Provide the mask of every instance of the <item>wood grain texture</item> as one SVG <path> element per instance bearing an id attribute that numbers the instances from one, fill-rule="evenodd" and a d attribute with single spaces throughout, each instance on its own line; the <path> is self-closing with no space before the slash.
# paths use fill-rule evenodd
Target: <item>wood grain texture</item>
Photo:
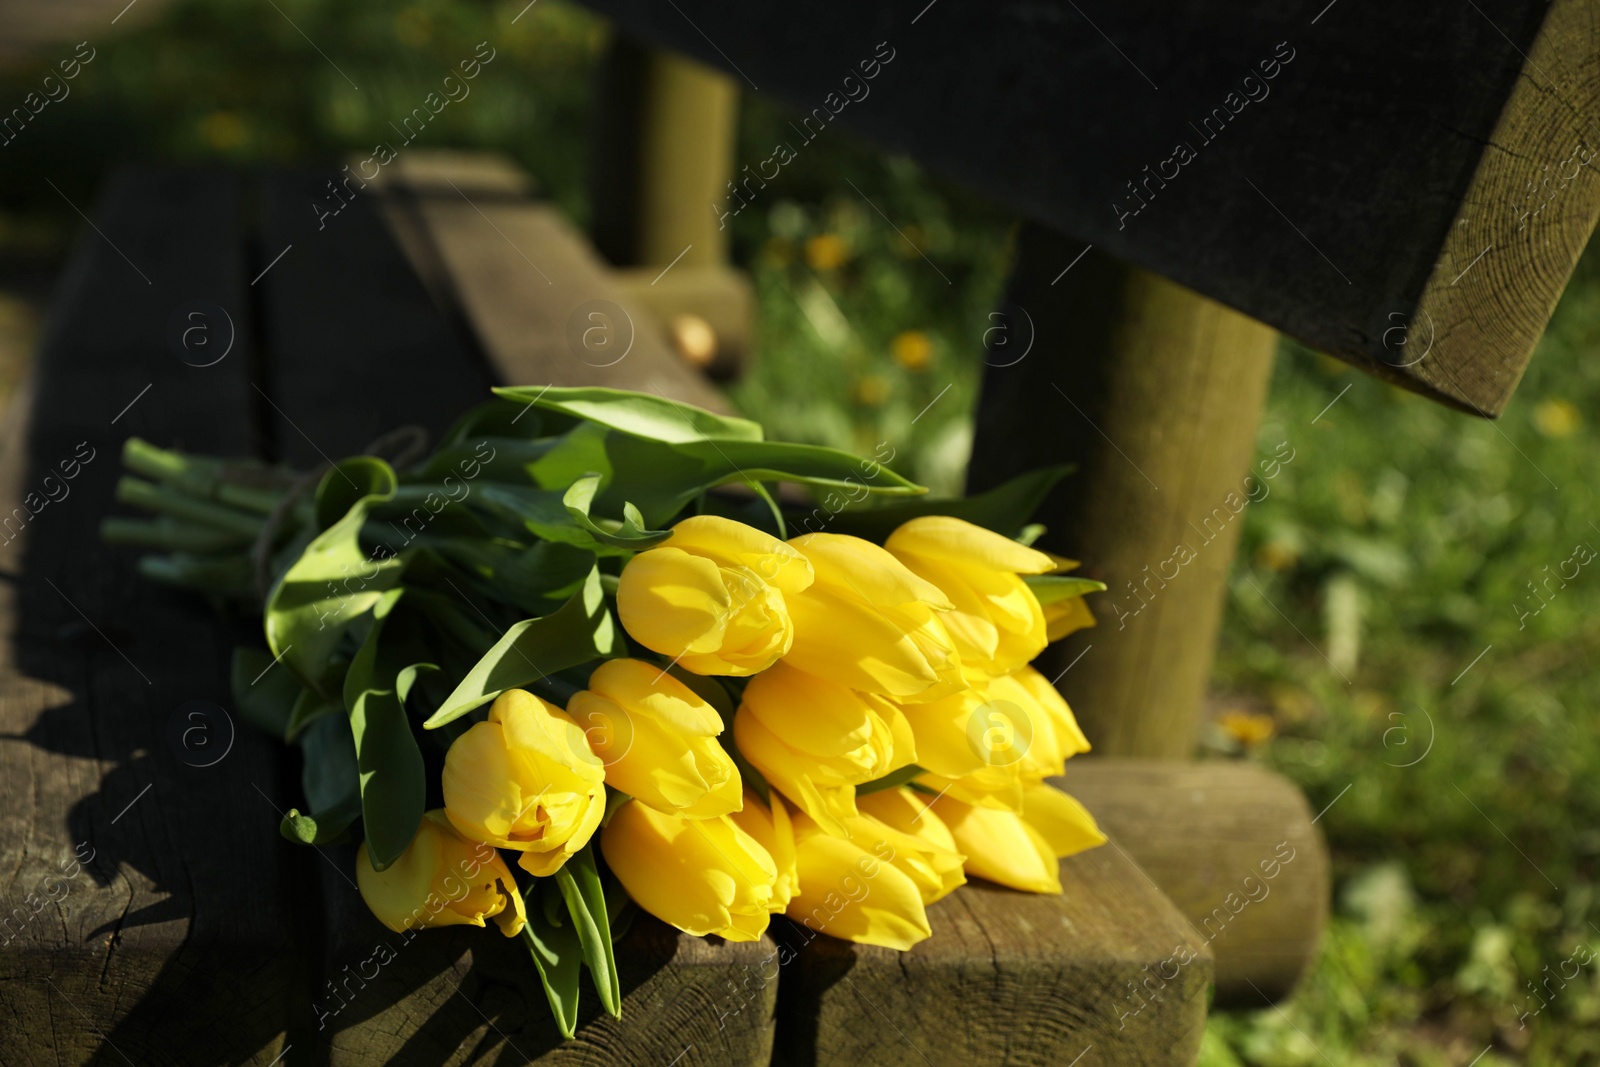
<path id="1" fill-rule="evenodd" d="M 505 1065 L 534 1063 L 572 1067 L 660 1067 L 667 1064 L 754 1067 L 770 1062 L 777 991 L 776 951 L 771 941 L 741 944 L 690 937 L 642 915 L 615 948 L 624 998 L 621 1020 L 605 1016 L 585 978 L 577 1038 L 564 1042 L 555 1026 L 526 945 L 490 929 L 460 928 L 423 932 L 410 942 L 378 925 L 357 896 L 331 872 L 324 880 L 328 899 L 328 964 L 323 986 L 317 992 L 318 1046 L 329 1067 L 370 1067 L 390 1063 Z M 339 868 L 353 871 L 353 849 L 340 849 Z M 393 959 L 389 959 L 378 945 L 393 945 Z"/>
<path id="2" fill-rule="evenodd" d="M 1391 337 L 1392 348 L 1409 373 L 1458 404 L 1481 414 L 1500 414 L 1512 394 L 1600 214 L 1600 82 L 1600 7 L 1585 0 L 1555 0 L 1530 48 L 1522 70 L 1488 140 L 1408 330 Z"/>
<path id="3" fill-rule="evenodd" d="M 488 199 L 466 195 L 429 195 L 404 187 L 404 172 L 390 179 L 395 196 L 383 206 L 416 268 L 447 313 L 459 313 L 501 384 L 598 385 L 652 392 L 712 410 L 727 411 L 727 402 L 700 373 L 685 363 L 667 344 L 662 325 L 650 309 L 618 287 L 597 255 L 553 206 L 506 197 Z M 429 165 L 434 180 L 449 169 L 443 164 Z"/>
<path id="4" fill-rule="evenodd" d="M 1255 438 L 1276 345 L 1273 331 L 1175 284 L 1091 250 L 1060 280 L 1057 263 L 1082 248 L 1039 227 L 1024 228 L 1005 312 L 1009 342 L 989 350 L 967 488 L 977 492 L 1048 463 L 1077 463 L 1079 470 L 1057 486 L 1035 517 L 1048 527 L 1042 545 L 1086 564 L 1080 573 L 1106 582 L 1108 590 L 1089 599 L 1100 623 L 1048 648 L 1039 662 L 1068 698 L 1097 754 L 1181 759 L 1192 755 L 1218 631 L 1226 582 L 1249 496 Z"/>
<path id="5" fill-rule="evenodd" d="M 1329 854 L 1304 795 L 1284 777 L 1253 763 L 1224 761 L 1190 763 L 1104 759 L 1073 760 L 1067 778 L 1058 783 L 1080 799 L 1206 940 L 1216 959 L 1216 1007 L 1254 1009 L 1288 996 L 1314 959 L 1327 920 L 1331 887 Z"/>
<path id="6" fill-rule="evenodd" d="M 7 421 L 0 493 L 5 516 L 29 497 L 56 495 L 21 531 L 13 521 L 0 552 L 8 581 L 0 586 L 0 620 L 7 638 L 0 656 L 0 786 L 6 831 L 0 835 L 0 909 L 7 917 L 0 957 L 0 1023 L 6 1063 L 270 1064 L 282 1051 L 301 1006 L 304 960 L 291 940 L 304 894 L 290 848 L 276 833 L 285 767 L 280 748 L 227 711 L 229 653 L 246 628 L 219 620 L 196 599 L 160 589 L 134 576 L 134 552 L 102 546 L 97 525 L 111 511 L 122 439 L 135 433 L 162 445 L 233 455 L 251 454 L 256 445 L 247 386 L 251 347 L 239 223 L 239 182 L 226 175 L 131 173 L 115 178 L 95 212 L 99 233 L 86 228 L 65 274 L 38 360 L 30 424 L 24 432 L 27 397 Z M 230 355 L 212 367 L 188 367 L 167 344 L 168 321 L 181 303 L 198 298 L 221 305 L 241 332 Z M 63 480 L 61 462 L 88 456 L 72 480 Z M 180 710 L 196 699 L 212 706 L 198 721 Z"/>
<path id="7" fill-rule="evenodd" d="M 1505 243 L 1487 215 L 1521 210 L 1496 196 L 1514 195 L 1581 144 L 1598 146 L 1596 0 L 1484 0 L 1462 5 L 1288 5 L 1267 0 L 1182 6 L 1137 2 L 864 5 L 838 0 L 786 8 L 703 0 L 664 5 L 648 0 L 585 0 L 635 36 L 691 54 L 798 108 L 788 150 L 803 155 L 812 139 L 837 137 L 841 127 L 985 193 L 1024 216 L 1196 290 L 1304 341 L 1444 401 L 1496 414 L 1525 361 L 1600 205 L 1600 183 L 1588 173 L 1563 194 L 1560 214 Z M 1479 282 L 1490 298 L 1438 303 L 1446 283 L 1492 240 L 1502 261 Z M 759 212 L 783 194 L 784 174 L 770 164 L 776 145 L 736 162 L 763 176 L 745 196 Z M 1419 368 L 1417 338 L 1430 324 L 1450 337 Z M 1462 225 L 1486 236 L 1459 254 L 1451 236 Z"/>
<path id="8" fill-rule="evenodd" d="M 1121 849 L 1110 844 L 1061 861 L 1062 896 L 1034 895 L 974 880 L 928 910 L 934 935 L 907 953 L 853 944 L 792 927 L 775 935 L 785 967 L 779 982 L 779 1019 L 775 1065 L 845 1064 L 971 1067 L 975 1065 L 1069 1064 L 1092 1048 L 1084 1063 L 1160 1067 L 1192 1064 L 1199 1048 L 1213 966 L 1210 949 Z"/>

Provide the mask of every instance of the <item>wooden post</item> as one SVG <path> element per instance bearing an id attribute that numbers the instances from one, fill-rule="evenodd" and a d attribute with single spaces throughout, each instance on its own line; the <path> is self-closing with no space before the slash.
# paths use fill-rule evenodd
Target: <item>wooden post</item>
<path id="1" fill-rule="evenodd" d="M 718 267 L 727 261 L 728 231 L 720 226 L 714 206 L 724 199 L 733 168 L 738 92 L 732 79 L 682 55 L 647 49 L 620 33 L 614 36 L 602 66 L 595 135 L 591 139 L 591 209 L 595 243 L 615 265 Z"/>
<path id="2" fill-rule="evenodd" d="M 1080 469 L 1057 488 L 1039 517 L 1049 527 L 1042 547 L 1085 561 L 1083 573 L 1106 582 L 1109 591 L 1089 599 L 1101 623 L 1052 648 L 1041 666 L 1067 696 L 1098 754 L 1183 759 L 1192 753 L 1215 645 L 1228 569 L 1239 537 L 1255 438 L 1276 344 L 1275 331 L 1181 286 L 1034 226 L 1022 236 L 1008 303 L 992 324 L 969 488 L 975 492 L 1042 463 L 1074 462 Z"/>

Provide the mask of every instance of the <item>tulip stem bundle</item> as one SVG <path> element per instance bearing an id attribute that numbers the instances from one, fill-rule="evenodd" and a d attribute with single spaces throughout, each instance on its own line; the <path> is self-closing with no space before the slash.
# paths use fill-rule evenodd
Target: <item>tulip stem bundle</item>
<path id="1" fill-rule="evenodd" d="M 1104 840 L 1082 805 L 1043 782 L 1087 744 L 1064 700 L 1027 664 L 1048 642 L 1094 621 L 1082 599 L 1101 584 L 1066 574 L 1075 564 L 1030 548 L 1029 515 L 1063 470 L 1038 471 L 974 499 L 937 501 L 881 464 L 822 447 L 767 441 L 758 425 L 643 394 L 596 388 L 511 388 L 466 415 L 428 456 L 360 455 L 309 473 L 172 452 L 129 439 L 117 499 L 154 517 L 105 519 L 106 541 L 149 549 L 140 572 L 260 614 L 266 645 L 235 651 L 235 706 L 250 722 L 302 751 L 305 803 L 283 817 L 282 835 L 302 845 L 357 840 L 356 883 L 373 914 L 390 929 L 493 924 L 525 941 L 562 1033 L 573 1035 L 583 971 L 607 1012 L 622 1011 L 614 945 L 637 907 L 691 934 L 754 941 L 777 913 L 836 937 L 905 949 L 932 933 L 925 908 L 974 875 L 1030 892 L 1059 892 L 1058 859 Z M 826 500 L 828 530 L 793 537 L 767 483 L 801 483 Z M 870 882 L 869 906 L 850 889 Z"/>

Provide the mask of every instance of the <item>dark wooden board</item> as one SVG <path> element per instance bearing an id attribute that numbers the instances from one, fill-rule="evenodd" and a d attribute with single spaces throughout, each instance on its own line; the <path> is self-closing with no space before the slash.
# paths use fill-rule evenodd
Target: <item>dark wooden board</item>
<path id="1" fill-rule="evenodd" d="M 775 985 L 755 983 L 743 1011 L 732 1011 L 722 1000 L 774 950 L 770 942 L 736 946 L 691 938 L 644 918 L 617 951 L 626 999 L 621 1022 L 600 1015 L 591 991 L 576 1042 L 562 1043 L 526 946 L 490 930 L 427 931 L 408 942 L 378 925 L 355 890 L 353 848 L 326 849 L 320 870 L 321 932 L 313 991 L 311 1041 L 329 1064 L 462 1063 L 657 1064 L 728 1064 L 751 1067 L 769 1061 Z M 273 175 L 263 185 L 263 246 L 266 257 L 288 244 L 295 247 L 261 282 L 268 383 L 283 454 L 301 466 L 350 453 L 387 429 L 410 421 L 439 431 L 472 404 L 487 398 L 492 376 L 433 303 L 369 197 L 358 198 L 318 231 L 308 204 L 327 176 Z"/>
<path id="2" fill-rule="evenodd" d="M 271 396 L 269 414 L 276 451 L 288 462 L 303 468 L 353 455 L 380 436 L 406 425 L 422 425 L 435 441 L 468 407 L 491 398 L 492 375 L 465 337 L 438 313 L 369 197 L 353 195 L 339 213 L 320 218 L 315 206 L 338 204 L 327 184 L 343 174 L 331 168 L 270 174 L 262 181 L 261 259 L 283 257 L 261 280 L 262 315 L 269 351 L 262 389 Z"/>
<path id="3" fill-rule="evenodd" d="M 1063 895 L 1028 895 L 975 879 L 928 909 L 933 935 L 906 954 L 807 934 L 798 928 L 776 934 L 785 966 L 779 981 L 779 1026 L 773 1063 L 788 1067 L 925 1064 L 931 1067 L 1092 1063 L 1117 1067 L 1185 1067 L 1195 1061 L 1204 1024 L 1214 962 L 1208 946 L 1120 848 L 1110 843 L 1060 862 Z"/>
<path id="4" fill-rule="evenodd" d="M 1574 166 L 1576 151 L 1600 152 L 1600 23 L 1595 0 L 1484 0 L 1472 4 L 1396 5 L 1357 0 L 1186 5 L 1100 0 L 1058 5 L 913 0 L 877 6 L 830 0 L 786 8 L 711 0 L 585 0 L 633 34 L 699 58 L 799 108 L 788 150 L 804 155 L 809 138 L 834 138 L 846 129 L 981 191 L 1022 214 L 1211 296 L 1312 345 L 1449 403 L 1492 414 L 1502 409 L 1600 211 L 1597 165 Z M 756 212 L 783 196 L 782 163 L 767 163 L 777 146 L 762 146 L 734 175 Z M 893 57 L 864 82 L 859 64 Z M 1162 165 L 1187 143 L 1194 158 Z"/>
<path id="5" fill-rule="evenodd" d="M 6 514 L 29 494 L 56 494 L 16 540 L 1 544 L 0 620 L 8 638 L 0 655 L 0 805 L 7 829 L 0 836 L 0 910 L 10 917 L 0 958 L 4 1058 L 7 1063 L 270 1063 L 283 1051 L 292 1019 L 303 1011 L 303 973 L 290 934 L 302 919 L 290 903 L 306 896 L 292 849 L 277 836 L 285 764 L 279 745 L 253 732 L 228 706 L 228 656 L 246 627 L 220 624 L 205 604 L 137 578 L 133 552 L 102 546 L 97 525 L 111 511 L 122 439 L 134 433 L 168 446 L 243 456 L 255 450 L 248 382 L 251 356 L 238 179 L 225 174 L 132 172 L 115 178 L 82 234 L 59 289 L 53 317 L 41 347 L 33 390 L 6 420 L 0 496 Z M 189 366 L 168 343 L 173 314 L 192 300 L 207 300 L 230 315 L 239 334 L 231 352 L 212 367 Z M 60 463 L 93 454 L 64 484 Z M 212 703 L 197 720 L 188 718 L 190 700 Z M 220 341 L 223 323 L 207 323 Z"/>
<path id="6" fill-rule="evenodd" d="M 771 1060 L 774 1014 L 778 995 L 776 949 L 771 940 L 739 944 L 687 936 L 647 916 L 640 916 L 615 948 L 624 1000 L 621 1020 L 604 1015 L 586 978 L 582 987 L 577 1038 L 564 1042 L 555 1026 L 526 945 L 493 929 L 459 928 L 421 933 L 409 944 L 377 923 L 357 896 L 331 872 L 324 880 L 328 904 L 328 978 L 337 984 L 332 994 L 324 984 L 316 994 L 320 1009 L 329 1013 L 316 1037 L 330 1067 L 374 1067 L 389 1063 L 505 1065 L 543 1064 L 564 1067 L 765 1067 Z M 347 996 L 337 986 L 351 976 L 377 972 L 370 985 L 350 981 Z M 380 967 L 371 961 L 387 959 L 379 944 L 394 946 L 394 957 Z M 353 850 L 345 850 L 344 870 L 352 870 Z"/>

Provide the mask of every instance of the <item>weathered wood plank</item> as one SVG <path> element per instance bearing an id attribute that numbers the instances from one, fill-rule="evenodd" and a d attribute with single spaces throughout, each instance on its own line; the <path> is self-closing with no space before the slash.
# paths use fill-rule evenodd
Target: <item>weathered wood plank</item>
<path id="1" fill-rule="evenodd" d="M 1266 0 L 1174 6 L 1146 1 L 1053 6 L 1031 3 L 862 5 L 840 0 L 783 8 L 709 0 L 664 5 L 648 0 L 585 0 L 630 32 L 722 68 L 800 108 L 793 137 L 737 164 L 736 189 L 716 210 L 764 210 L 782 190 L 784 165 L 837 124 L 973 187 L 1037 221 L 1220 301 L 1308 343 L 1444 401 L 1493 414 L 1501 409 L 1600 210 L 1600 176 L 1587 164 L 1553 194 L 1556 202 L 1519 231 L 1524 194 L 1553 171 L 1570 171 L 1573 151 L 1600 148 L 1600 22 L 1594 0 L 1488 0 L 1464 5 L 1287 5 Z M 1497 263 L 1462 294 L 1452 281 L 1492 242 Z"/>
<path id="2" fill-rule="evenodd" d="M 769 1060 L 775 988 L 757 985 L 737 1013 L 722 1002 L 773 950 L 772 944 L 730 945 L 681 936 L 646 917 L 617 950 L 625 995 L 623 1020 L 597 1016 L 592 994 L 577 1041 L 561 1042 L 526 946 L 486 930 L 427 931 L 408 941 L 387 931 L 371 917 L 354 886 L 354 849 L 328 849 L 320 867 L 323 942 L 314 985 L 311 1039 L 333 1067 L 399 1062 L 440 1063 L 526 1062 L 632 1064 L 691 1063 L 753 1065 Z M 489 370 L 468 357 L 432 304 L 368 198 L 354 201 L 322 231 L 308 231 L 303 204 L 321 183 L 313 175 L 272 177 L 264 186 L 264 251 L 294 243 L 290 257 L 264 279 L 264 335 L 271 368 L 271 395 L 287 432 L 282 451 L 298 464 L 348 453 L 401 420 L 439 427 L 488 394 Z"/>
<path id="3" fill-rule="evenodd" d="M 0 622 L 9 638 L 0 650 L 0 819 L 0 866 L 9 872 L 0 891 L 6 941 L 0 962 L 7 1063 L 271 1063 L 283 1050 L 291 1020 L 303 1013 L 301 962 L 293 946 L 297 870 L 277 833 L 284 767 L 279 748 L 228 711 L 227 664 L 244 627 L 218 623 L 205 605 L 137 578 L 133 552 L 101 545 L 97 524 L 111 510 L 122 439 L 134 432 L 165 445 L 235 455 L 251 454 L 255 445 L 247 383 L 250 354 L 237 180 L 226 175 L 133 173 L 115 179 L 94 214 L 99 231 L 86 229 L 63 279 L 36 369 L 36 394 L 7 419 L 0 496 L 7 523 L 0 563 L 17 580 L 0 585 Z M 168 344 L 173 312 L 198 298 L 231 314 L 240 335 L 228 355 L 210 367 L 188 366 Z M 55 497 L 30 519 L 15 507 Z M 204 324 L 218 344 L 226 326 L 214 318 Z"/>
<path id="4" fill-rule="evenodd" d="M 1199 1047 L 1213 967 L 1210 949 L 1144 874 L 1113 843 L 1061 861 L 1062 896 L 1020 893 L 975 880 L 928 909 L 934 936 L 905 953 L 854 945 L 792 927 L 788 935 L 776 934 L 785 965 L 779 981 L 779 1021 L 775 1064 L 897 1065 L 925 1062 L 929 1067 L 1068 1063 L 1093 1048 L 1089 1063 L 1149 1067 L 1192 1064 Z"/>
<path id="5" fill-rule="evenodd" d="M 1329 854 L 1304 795 L 1290 781 L 1254 763 L 1230 761 L 1184 762 L 1099 759 L 1074 760 L 1062 785 L 1078 797 L 1209 943 L 1216 960 L 1216 1005 L 1260 1009 L 1265 998 L 1284 999 L 1314 959 L 1327 920 L 1330 891 Z"/>
<path id="6" fill-rule="evenodd" d="M 621 1020 L 602 1014 L 592 988 L 585 981 L 577 1038 L 565 1042 L 556 1028 L 526 945 L 493 929 L 458 928 L 423 932 L 408 943 L 376 922 L 352 891 L 330 893 L 330 987 L 317 990 L 318 1040 L 326 1043 L 329 1067 L 374 1067 L 386 1063 L 473 1064 L 535 1063 L 565 1067 L 660 1067 L 665 1064 L 755 1067 L 770 1063 L 777 992 L 776 950 L 771 941 L 737 944 L 686 936 L 642 915 L 615 948 L 624 998 Z M 392 945 L 393 958 L 378 948 Z"/>
<path id="7" fill-rule="evenodd" d="M 459 308 L 501 381 L 510 384 L 599 385 L 650 391 L 713 410 L 727 410 L 727 403 L 702 375 L 671 350 L 662 325 L 649 308 L 616 285 L 595 253 L 553 206 L 498 196 L 492 199 L 471 195 L 464 187 L 445 196 L 429 193 L 449 167 L 436 159 L 424 164 L 428 184 L 410 186 L 404 155 L 386 184 L 404 191 L 385 204 L 409 254 L 420 258 L 419 269 L 446 308 Z"/>

